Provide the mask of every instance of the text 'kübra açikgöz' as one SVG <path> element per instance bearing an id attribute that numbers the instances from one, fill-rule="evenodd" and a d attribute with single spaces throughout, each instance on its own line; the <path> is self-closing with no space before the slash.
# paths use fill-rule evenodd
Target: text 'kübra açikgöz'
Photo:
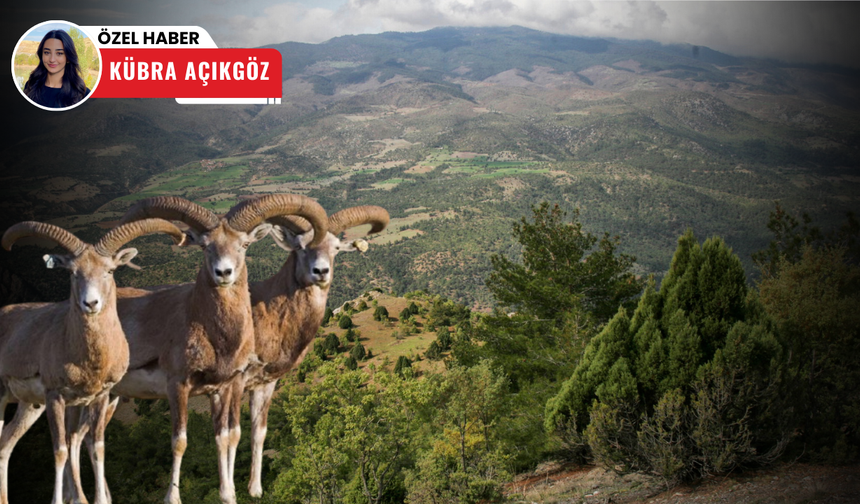
<path id="1" fill-rule="evenodd" d="M 205 87 L 209 81 L 269 81 L 268 71 L 269 61 L 257 61 L 257 57 L 248 57 L 248 61 L 217 61 L 187 62 L 184 77 L 184 81 L 201 81 Z M 153 61 L 134 61 L 134 57 L 126 57 L 124 62 L 110 62 L 110 81 L 135 81 L 148 80 L 152 81 L 177 80 L 175 65 L 172 61 L 165 62 Z"/>

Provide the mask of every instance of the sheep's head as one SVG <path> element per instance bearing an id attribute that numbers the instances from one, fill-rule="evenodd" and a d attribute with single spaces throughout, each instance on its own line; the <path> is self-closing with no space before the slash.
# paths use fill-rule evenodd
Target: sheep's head
<path id="1" fill-rule="evenodd" d="M 233 229 L 223 218 L 217 227 L 201 233 L 190 229 L 191 243 L 200 246 L 204 253 L 204 267 L 209 277 L 218 287 L 228 287 L 234 284 L 245 267 L 245 258 L 247 249 L 251 244 L 263 238 L 271 229 L 270 225 L 263 223 L 246 232 Z"/>
<path id="2" fill-rule="evenodd" d="M 367 234 L 377 233 L 386 228 L 389 221 L 388 212 L 379 206 L 361 206 L 342 210 L 328 217 L 328 231 L 321 241 L 307 222 L 295 217 L 277 217 L 269 220 L 273 223 L 272 236 L 280 247 L 295 254 L 295 265 L 296 281 L 300 287 L 317 286 L 324 289 L 329 287 L 333 277 L 334 259 L 338 253 L 358 250 L 365 252 L 369 246 L 363 238 L 350 241 L 340 239 L 338 235 L 346 229 L 366 224 L 372 225 Z"/>
<path id="3" fill-rule="evenodd" d="M 311 222 L 324 233 L 326 223 L 324 210 L 310 198 L 296 195 L 270 195 L 244 201 L 236 205 L 222 219 L 206 208 L 178 197 L 157 197 L 143 200 L 130 209 L 123 218 L 123 223 L 147 217 L 157 217 L 181 221 L 188 225 L 188 245 L 199 245 L 204 251 L 203 271 L 212 284 L 218 287 L 231 287 L 241 278 L 246 278 L 245 254 L 250 244 L 261 239 L 272 229 L 266 219 L 274 215 L 299 215 Z"/>
<path id="4" fill-rule="evenodd" d="M 43 258 L 48 268 L 64 268 L 70 271 L 71 287 L 70 300 L 72 305 L 87 315 L 97 315 L 115 299 L 116 288 L 113 273 L 119 267 L 125 265 L 137 267 L 130 262 L 138 254 L 135 248 L 119 249 L 126 243 L 140 236 L 147 234 L 159 232 L 170 234 L 178 244 L 184 242 L 184 235 L 175 225 L 160 219 L 148 219 L 118 227 L 110 231 L 95 245 L 87 244 L 69 232 L 54 225 L 30 221 L 17 224 L 8 229 L 2 239 L 3 248 L 10 250 L 14 242 L 23 237 L 32 236 L 49 239 L 67 250 L 67 254 L 45 254 Z"/>

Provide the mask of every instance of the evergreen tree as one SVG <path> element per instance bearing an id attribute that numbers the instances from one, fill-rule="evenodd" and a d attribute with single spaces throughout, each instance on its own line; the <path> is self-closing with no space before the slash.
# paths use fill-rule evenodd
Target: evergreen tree
<path id="1" fill-rule="evenodd" d="M 532 220 L 523 219 L 514 225 L 513 234 L 522 247 L 522 263 L 516 262 L 497 254 L 490 259 L 494 268 L 486 283 L 501 306 L 514 311 L 509 313 L 499 310 L 483 318 L 475 329 L 475 337 L 484 344 L 479 351 L 502 367 L 515 390 L 535 380 L 552 382 L 567 377 L 586 343 L 595 333 L 595 329 L 608 320 L 621 304 L 628 305 L 640 292 L 643 284 L 632 272 L 634 257 L 617 252 L 617 240 L 605 235 L 600 239 L 582 229 L 577 210 L 570 221 L 558 205 L 552 206 L 545 202 L 532 209 Z"/>
<path id="2" fill-rule="evenodd" d="M 355 370 L 358 368 L 358 364 L 356 359 L 350 355 L 344 359 L 344 365 L 346 369 L 351 370 Z"/>
<path id="3" fill-rule="evenodd" d="M 446 330 L 439 332 L 435 341 L 439 347 L 440 351 L 445 351 L 450 350 L 452 343 L 452 339 L 450 334 L 447 328 Z"/>
<path id="4" fill-rule="evenodd" d="M 353 347 L 350 352 L 350 356 L 354 358 L 357 362 L 365 359 L 367 355 L 365 348 L 362 344 L 357 342 Z"/>
<path id="5" fill-rule="evenodd" d="M 326 307 L 323 318 L 322 325 L 325 326 L 330 322 L 332 315 L 333 317 L 333 312 L 331 308 L 330 307 Z"/>
<path id="6" fill-rule="evenodd" d="M 629 302 L 641 292 L 641 283 L 631 271 L 635 257 L 617 253 L 618 240 L 605 235 L 600 239 L 583 229 L 578 219 L 579 211 L 575 210 L 571 222 L 566 221 L 567 214 L 557 205 L 551 206 L 545 202 L 532 209 L 533 223 L 523 219 L 513 227 L 513 235 L 522 246 L 522 264 L 500 255 L 491 256 L 493 271 L 485 283 L 501 306 L 542 319 L 562 320 L 564 313 L 582 311 L 591 315 L 599 322 L 607 321 L 621 304 Z"/>
<path id="7" fill-rule="evenodd" d="M 776 236 L 768 249 L 755 255 L 763 276 L 759 284 L 762 302 L 766 311 L 777 323 L 789 353 L 796 387 L 792 395 L 798 410 L 802 412 L 796 450 L 815 460 L 845 462 L 860 458 L 860 366 L 856 357 L 860 349 L 860 258 L 860 225 L 850 213 L 845 224 L 835 231 L 823 232 L 811 225 L 811 219 L 803 215 L 803 225 L 777 205 L 769 226 Z"/>
<path id="8" fill-rule="evenodd" d="M 338 323 L 338 327 L 342 329 L 348 329 L 352 327 L 354 327 L 353 322 L 350 316 L 344 314 L 340 318 Z"/>
<path id="9" fill-rule="evenodd" d="M 327 355 L 335 354 L 339 351 L 340 347 L 340 342 L 337 336 L 333 333 L 329 333 L 324 341 L 323 346 L 325 350 Z"/>
<path id="10" fill-rule="evenodd" d="M 324 344 L 324 340 L 314 340 L 313 352 L 320 360 L 325 360 L 327 353 L 326 345 Z"/>
<path id="11" fill-rule="evenodd" d="M 405 374 L 407 369 L 411 370 L 412 366 L 411 360 L 404 355 L 399 356 L 394 368 L 394 373 L 401 376 Z"/>
<path id="12" fill-rule="evenodd" d="M 658 293 L 651 280 L 630 319 L 624 307 L 587 345 L 582 358 L 558 394 L 547 402 L 545 427 L 568 436 L 571 444 L 587 443 L 595 460 L 610 467 L 643 468 L 660 475 L 668 483 L 692 476 L 728 471 L 738 466 L 771 461 L 783 450 L 790 431 L 789 415 L 776 413 L 787 408 L 785 353 L 755 296 L 749 295 L 741 263 L 720 238 L 710 238 L 701 247 L 690 231 L 680 238 L 669 271 Z"/>
<path id="13" fill-rule="evenodd" d="M 387 322 L 389 318 L 389 313 L 387 309 L 383 306 L 377 306 L 373 314 L 373 320 L 383 322 Z"/>
<path id="14" fill-rule="evenodd" d="M 438 343 L 434 340 L 427 349 L 425 353 L 425 357 L 430 360 L 437 360 L 441 358 L 441 351 Z"/>

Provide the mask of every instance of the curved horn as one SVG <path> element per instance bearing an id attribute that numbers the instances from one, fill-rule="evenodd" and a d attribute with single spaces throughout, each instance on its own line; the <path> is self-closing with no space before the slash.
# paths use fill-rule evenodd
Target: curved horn
<path id="1" fill-rule="evenodd" d="M 112 229 L 99 240 L 94 246 L 95 251 L 102 256 L 111 257 L 124 245 L 130 241 L 141 236 L 148 234 L 161 232 L 171 235 L 177 245 L 181 245 L 184 240 L 186 235 L 175 225 L 165 220 L 158 218 L 151 218 L 142 220 L 126 223 Z"/>
<path id="2" fill-rule="evenodd" d="M 158 218 L 181 221 L 187 224 L 199 232 L 205 232 L 213 229 L 219 225 L 220 220 L 213 212 L 197 204 L 182 198 L 173 196 L 160 196 L 140 200 L 125 213 L 120 221 L 120 225 L 148 218 Z"/>
<path id="3" fill-rule="evenodd" d="M 270 223 L 288 228 L 291 231 L 296 234 L 303 234 L 311 230 L 312 228 L 311 224 L 305 219 L 299 216 L 293 215 L 281 215 L 267 219 Z"/>
<path id="4" fill-rule="evenodd" d="M 55 225 L 32 221 L 26 221 L 14 225 L 5 232 L 2 238 L 2 245 L 6 250 L 10 250 L 14 242 L 23 237 L 34 236 L 50 239 L 76 256 L 82 253 L 87 244 L 68 231 Z"/>
<path id="5" fill-rule="evenodd" d="M 225 217 L 232 228 L 246 233 L 263 222 L 276 216 L 295 215 L 302 217 L 307 220 L 314 230 L 314 237 L 310 246 L 320 243 L 326 235 L 328 220 L 324 209 L 314 200 L 306 196 L 291 194 L 271 194 L 243 201 L 232 208 Z"/>
<path id="6" fill-rule="evenodd" d="M 371 228 L 368 234 L 378 233 L 385 229 L 389 222 L 390 218 L 388 212 L 382 207 L 369 205 L 353 207 L 341 210 L 330 216 L 328 226 L 331 233 L 337 235 L 347 229 L 364 224 L 372 224 Z"/>

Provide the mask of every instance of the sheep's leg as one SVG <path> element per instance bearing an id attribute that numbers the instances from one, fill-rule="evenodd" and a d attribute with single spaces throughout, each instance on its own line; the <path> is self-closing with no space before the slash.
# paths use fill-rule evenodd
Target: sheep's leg
<path id="1" fill-rule="evenodd" d="M 106 424 L 109 419 L 109 394 L 105 392 L 95 399 L 89 406 L 90 412 L 90 417 L 89 417 L 92 446 L 88 445 L 94 473 L 95 481 L 95 491 L 94 504 L 108 504 L 104 470 L 104 437 Z"/>
<path id="2" fill-rule="evenodd" d="M 106 414 L 104 420 L 104 424 L 105 428 L 112 418 L 116 410 L 120 398 L 116 397 L 112 401 L 108 399 Z M 91 462 L 92 467 L 96 468 L 96 461 L 94 457 L 95 451 L 95 444 L 92 435 L 86 436 L 87 447 Z M 105 476 L 101 478 L 104 486 L 105 498 L 106 504 L 112 504 L 112 500 L 108 485 Z"/>
<path id="3" fill-rule="evenodd" d="M 51 504 L 62 504 L 62 498 L 63 476 L 66 462 L 68 458 L 68 441 L 65 423 L 65 400 L 61 394 L 57 391 L 52 391 L 47 394 L 46 399 L 49 425 L 52 436 L 55 461 L 55 479 L 54 496 Z"/>
<path id="4" fill-rule="evenodd" d="M 8 504 L 8 468 L 9 458 L 16 443 L 29 429 L 41 415 L 45 410 L 45 406 L 27 403 L 19 403 L 15 415 L 8 425 L 3 426 L 0 436 L 0 504 Z M 8 398 L 4 397 L 0 402 L 0 418 L 5 411 L 5 407 L 8 402 Z"/>
<path id="5" fill-rule="evenodd" d="M 82 488 L 80 474 L 80 450 L 83 439 L 89 430 L 89 424 L 87 418 L 88 409 L 83 407 L 69 407 L 66 413 L 66 425 L 69 441 L 69 454 L 64 475 L 63 497 L 65 502 L 75 504 L 86 504 L 87 500 Z"/>
<path id="6" fill-rule="evenodd" d="M 172 437 L 173 464 L 169 489 L 164 501 L 167 504 L 181 504 L 179 485 L 181 461 L 187 446 L 187 411 L 190 388 L 186 382 L 171 382 L 168 387 L 168 397 L 170 405 L 171 416 L 173 432 Z"/>
<path id="7" fill-rule="evenodd" d="M 232 485 L 234 482 L 234 474 L 236 455 L 241 435 L 241 405 L 242 395 L 244 391 L 244 376 L 240 374 L 236 378 L 232 383 L 232 390 L 230 408 L 230 432 L 228 458 L 229 470 L 229 477 Z"/>
<path id="8" fill-rule="evenodd" d="M 229 464 L 229 426 L 230 404 L 232 392 L 231 383 L 222 385 L 218 390 L 210 394 L 210 405 L 217 450 L 218 454 L 218 465 L 220 485 L 219 492 L 223 504 L 235 504 L 235 489 L 230 475 Z"/>
<path id="9" fill-rule="evenodd" d="M 86 442 L 87 449 L 92 467 L 94 471 L 95 478 L 99 478 L 97 470 L 98 464 L 95 456 L 96 450 L 93 434 L 94 430 L 90 428 L 94 417 L 86 415 L 81 417 L 81 425 L 80 430 L 84 433 L 78 436 L 70 442 L 70 460 L 75 459 L 79 459 L 80 447 L 82 440 Z M 112 417 L 115 411 L 119 401 L 119 396 L 108 403 L 106 413 L 104 424 L 107 425 Z M 66 484 L 64 492 L 72 487 L 76 481 L 77 485 L 77 495 L 84 495 L 80 485 L 79 468 L 78 475 L 75 476 L 75 482 L 70 483 L 71 478 L 68 473 L 65 478 Z M 102 479 L 105 491 L 105 500 L 106 504 L 111 504 L 112 500 L 106 480 L 103 476 Z M 69 503 L 70 496 L 63 496 Z M 84 410 L 89 413 L 91 409 Z M 73 495 L 71 499 L 77 498 Z M 79 501 L 71 500 L 76 503 Z"/>
<path id="10" fill-rule="evenodd" d="M 249 488 L 250 495 L 254 497 L 260 497 L 263 492 L 261 481 L 263 451 L 265 438 L 267 434 L 267 418 L 277 381 L 272 381 L 261 387 L 253 389 L 250 393 L 250 408 L 252 435 L 252 461 Z"/>

